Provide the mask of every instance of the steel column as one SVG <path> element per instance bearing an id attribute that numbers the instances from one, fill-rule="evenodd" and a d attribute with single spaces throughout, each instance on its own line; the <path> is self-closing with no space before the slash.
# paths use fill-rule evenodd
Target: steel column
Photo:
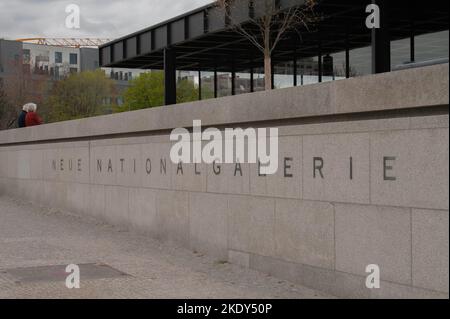
<path id="1" fill-rule="evenodd" d="M 372 71 L 375 75 L 375 73 L 382 73 L 391 71 L 391 47 L 390 43 L 389 20 L 389 5 L 387 0 L 373 0 L 373 3 L 379 6 L 380 10 L 380 28 L 376 28 L 372 29 Z"/>
<path id="2" fill-rule="evenodd" d="M 169 47 L 164 50 L 164 75 L 165 87 L 164 87 L 165 105 L 176 104 L 176 59 L 175 51 Z"/>

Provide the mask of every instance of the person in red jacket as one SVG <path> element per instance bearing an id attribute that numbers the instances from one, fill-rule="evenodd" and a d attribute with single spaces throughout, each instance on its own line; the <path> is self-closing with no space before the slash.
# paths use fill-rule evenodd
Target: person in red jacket
<path id="1" fill-rule="evenodd" d="M 26 127 L 36 126 L 39 125 L 43 124 L 43 122 L 42 120 L 36 112 L 37 110 L 37 106 L 36 104 L 30 103 L 29 106 L 29 110 L 27 114 L 25 119 L 25 123 Z"/>

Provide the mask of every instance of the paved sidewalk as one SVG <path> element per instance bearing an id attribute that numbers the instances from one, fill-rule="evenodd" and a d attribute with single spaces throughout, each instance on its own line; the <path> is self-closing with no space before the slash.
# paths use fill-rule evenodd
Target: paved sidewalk
<path id="1" fill-rule="evenodd" d="M 88 220 L 54 211 L 32 206 L 7 197 L 0 197 L 0 298 L 300 298 L 327 298 L 331 296 L 304 287 L 274 278 L 261 273 L 218 261 L 211 258 L 170 244 L 162 243 L 140 235 L 105 225 L 93 220 Z M 102 263 L 131 275 L 117 278 L 90 280 L 84 280 L 81 273 L 81 289 L 68 290 L 63 282 L 43 282 L 25 283 L 16 280 L 3 270 L 27 267 L 77 264 Z"/>

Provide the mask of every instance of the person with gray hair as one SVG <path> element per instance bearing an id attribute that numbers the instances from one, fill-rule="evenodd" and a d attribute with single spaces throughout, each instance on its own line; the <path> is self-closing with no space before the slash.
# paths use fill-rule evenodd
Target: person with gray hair
<path id="1" fill-rule="evenodd" d="M 22 111 L 19 116 L 18 119 L 18 127 L 21 128 L 25 127 L 26 125 L 26 116 L 29 110 L 30 104 L 31 103 L 28 103 L 23 106 Z"/>
<path id="2" fill-rule="evenodd" d="M 37 105 L 33 103 L 29 103 L 27 108 L 28 108 L 25 120 L 25 126 L 28 127 L 39 125 L 40 125 L 44 122 L 42 120 L 36 112 L 37 110 Z"/>

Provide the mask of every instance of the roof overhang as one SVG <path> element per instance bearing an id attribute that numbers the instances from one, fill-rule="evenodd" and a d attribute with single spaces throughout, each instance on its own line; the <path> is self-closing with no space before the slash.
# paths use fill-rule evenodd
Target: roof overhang
<path id="1" fill-rule="evenodd" d="M 250 41 L 226 25 L 225 11 L 212 4 L 192 11 L 159 24 L 113 41 L 100 47 L 100 59 L 102 67 L 157 69 L 163 69 L 163 50 L 169 47 L 175 49 L 177 70 L 216 70 L 221 71 L 246 70 L 256 65 L 262 65 L 262 54 Z M 367 16 L 365 8 L 372 1 L 364 0 L 320 0 L 316 11 L 322 20 L 307 30 L 287 34 L 277 47 L 273 57 L 277 61 L 292 60 L 294 50 L 299 57 L 317 56 L 319 43 L 324 54 L 344 51 L 346 47 L 357 48 L 368 46 L 371 42 L 371 30 L 367 29 L 365 22 Z M 419 1 L 396 0 L 390 1 L 389 24 L 391 40 L 406 38 L 411 35 L 411 24 L 414 23 L 415 35 L 444 30 L 448 30 L 449 5 L 447 1 L 437 0 L 429 0 L 425 6 Z M 285 7 L 301 4 L 305 0 L 280 0 L 280 4 Z M 244 24 L 248 8 L 244 7 L 238 11 Z"/>

